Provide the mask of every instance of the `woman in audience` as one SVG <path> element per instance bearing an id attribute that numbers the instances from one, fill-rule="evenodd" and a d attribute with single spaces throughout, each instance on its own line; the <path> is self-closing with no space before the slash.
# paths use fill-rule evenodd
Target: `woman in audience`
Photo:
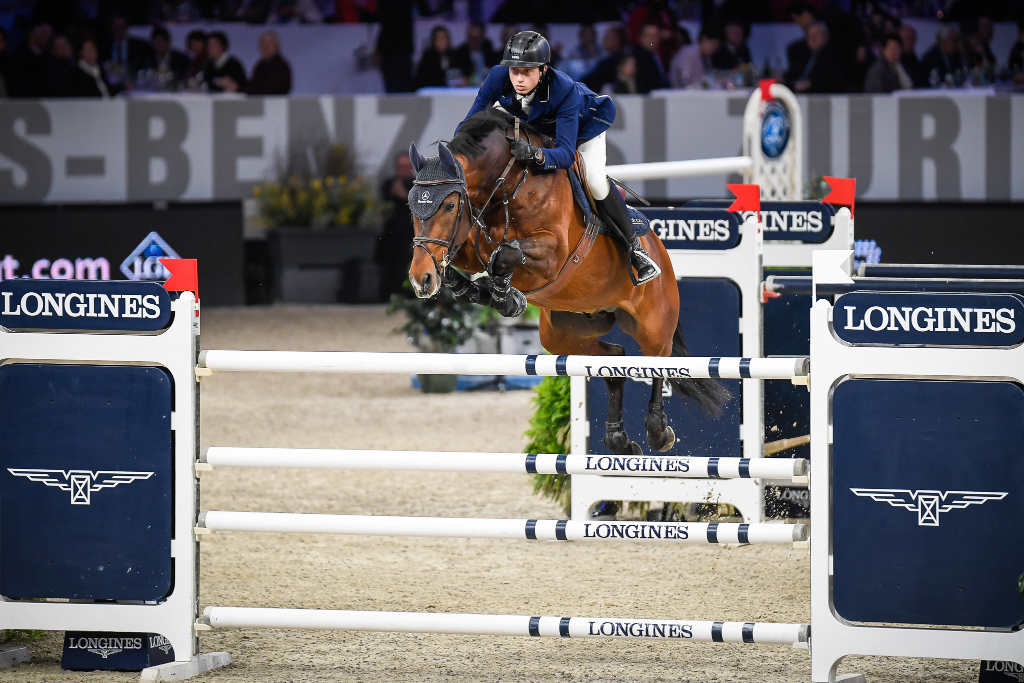
<path id="1" fill-rule="evenodd" d="M 434 27 L 431 33 L 431 45 L 423 53 L 416 71 L 415 84 L 417 89 L 427 87 L 445 87 L 449 85 L 449 72 L 452 68 L 453 62 L 453 53 L 450 34 L 447 28 L 439 25 Z"/>
<path id="2" fill-rule="evenodd" d="M 71 80 L 71 97 L 90 97 L 109 98 L 111 94 L 111 88 L 103 68 L 98 62 L 98 49 L 95 39 L 89 37 L 84 40 L 79 50 L 79 59 L 77 63 L 77 68 Z"/>

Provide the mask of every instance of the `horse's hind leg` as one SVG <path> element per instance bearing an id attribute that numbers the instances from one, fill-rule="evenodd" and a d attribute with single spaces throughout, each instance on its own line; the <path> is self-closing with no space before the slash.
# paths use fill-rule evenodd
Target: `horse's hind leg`
<path id="1" fill-rule="evenodd" d="M 676 440 L 674 431 L 670 425 L 664 412 L 663 389 L 664 379 L 652 379 L 652 390 L 651 399 L 648 405 L 648 413 L 645 419 L 645 425 L 648 445 L 657 452 L 665 452 L 672 448 Z"/>
<path id="2" fill-rule="evenodd" d="M 624 428 L 622 409 L 626 378 L 606 378 L 609 396 L 608 416 L 604 441 L 605 446 L 614 454 L 621 455 L 633 454 L 638 455 L 642 454 L 642 448 L 635 442 L 630 440 Z M 622 347 L 617 345 L 612 345 L 620 351 L 618 355 L 622 355 Z"/>

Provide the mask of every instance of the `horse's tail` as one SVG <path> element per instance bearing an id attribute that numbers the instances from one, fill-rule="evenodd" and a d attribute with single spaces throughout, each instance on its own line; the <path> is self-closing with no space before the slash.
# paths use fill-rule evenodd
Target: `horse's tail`
<path id="1" fill-rule="evenodd" d="M 721 383 L 715 379 L 705 378 L 693 379 L 668 379 L 669 384 L 683 396 L 689 398 L 704 412 L 716 418 L 720 417 L 725 406 L 732 397 L 732 393 Z M 678 322 L 673 338 L 672 351 L 672 356 L 685 356 L 689 354 L 680 326 Z"/>

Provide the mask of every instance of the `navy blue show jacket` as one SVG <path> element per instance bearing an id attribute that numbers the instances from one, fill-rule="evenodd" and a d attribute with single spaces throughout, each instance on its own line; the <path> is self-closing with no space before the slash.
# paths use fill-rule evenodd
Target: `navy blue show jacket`
<path id="1" fill-rule="evenodd" d="M 484 81 L 466 119 L 498 102 L 509 113 L 555 139 L 556 148 L 545 150 L 545 169 L 570 168 L 574 161 L 577 142 L 591 139 L 607 130 L 614 120 L 616 112 L 615 104 L 610 97 L 597 95 L 583 84 L 576 82 L 566 74 L 550 67 L 538 86 L 528 115 L 521 109 L 509 77 L 509 67 L 497 65 L 493 67 Z"/>

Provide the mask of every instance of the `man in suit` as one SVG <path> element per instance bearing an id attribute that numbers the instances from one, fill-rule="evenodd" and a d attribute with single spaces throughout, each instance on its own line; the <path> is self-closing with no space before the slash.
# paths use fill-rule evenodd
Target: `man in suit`
<path id="1" fill-rule="evenodd" d="M 49 45 L 52 35 L 51 25 L 45 22 L 34 22 L 24 39 L 11 53 L 9 70 L 11 77 L 11 82 L 7 84 L 10 97 L 37 98 L 49 95 L 47 86 L 50 60 Z"/>
<path id="2" fill-rule="evenodd" d="M 454 67 L 460 69 L 471 85 L 479 85 L 488 74 L 491 67 L 498 63 L 500 56 L 494 49 L 485 32 L 486 28 L 484 23 L 479 21 L 472 21 L 467 28 L 465 42 L 455 49 L 452 60 Z"/>
<path id="3" fill-rule="evenodd" d="M 155 26 L 151 32 L 150 43 L 153 53 L 153 68 L 171 73 L 176 81 L 180 82 L 186 79 L 192 61 L 184 54 L 176 50 L 172 49 L 170 35 L 167 29 L 162 26 Z"/>
<path id="4" fill-rule="evenodd" d="M 899 34 L 902 44 L 902 52 L 900 60 L 904 69 L 913 81 L 915 88 L 925 86 L 925 80 L 921 74 L 921 63 L 916 51 L 917 34 L 916 29 L 908 24 L 902 24 L 899 29 Z"/>
<path id="5" fill-rule="evenodd" d="M 127 19 L 122 15 L 116 15 L 111 19 L 110 30 L 111 38 L 100 58 L 107 66 L 107 71 L 113 81 L 128 82 L 136 80 L 138 72 L 151 67 L 153 60 L 153 52 L 150 46 L 146 41 L 129 36 L 128 31 L 129 25 Z"/>
<path id="6" fill-rule="evenodd" d="M 911 78 L 906 72 L 900 60 L 902 52 L 902 40 L 898 35 L 890 34 L 884 37 L 881 58 L 875 61 L 869 69 L 866 75 L 864 93 L 890 93 L 897 90 L 913 89 L 913 82 Z"/>
<path id="7" fill-rule="evenodd" d="M 921 61 L 921 74 L 926 82 L 931 82 L 934 78 L 941 82 L 963 68 L 960 49 L 960 34 L 958 28 L 954 25 L 943 25 L 936 34 L 936 44 L 926 52 Z"/>
<path id="8" fill-rule="evenodd" d="M 846 79 L 843 66 L 843 62 L 829 43 L 829 30 L 823 22 L 814 22 L 807 27 L 805 40 L 791 44 L 788 49 L 789 67 L 785 77 L 786 82 L 796 93 L 846 93 Z"/>

